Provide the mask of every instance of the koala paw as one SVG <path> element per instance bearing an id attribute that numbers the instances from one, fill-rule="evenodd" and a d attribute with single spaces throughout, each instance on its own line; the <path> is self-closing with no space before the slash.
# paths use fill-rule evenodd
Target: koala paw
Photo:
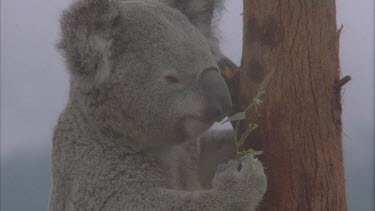
<path id="1" fill-rule="evenodd" d="M 245 155 L 237 161 L 232 160 L 225 164 L 219 165 L 212 183 L 213 187 L 233 198 L 233 202 L 240 204 L 247 204 L 245 203 L 257 204 L 262 198 L 266 190 L 267 184 L 266 178 L 263 167 L 260 161 L 256 159 L 251 155 Z"/>
<path id="2" fill-rule="evenodd" d="M 251 184 L 254 189 L 258 190 L 260 194 L 264 194 L 266 190 L 267 182 L 263 167 L 260 161 L 252 156 L 253 155 L 246 155 L 242 157 L 241 157 L 239 161 L 239 164 L 238 169 L 241 179 L 241 180 L 245 181 L 246 184 Z"/>

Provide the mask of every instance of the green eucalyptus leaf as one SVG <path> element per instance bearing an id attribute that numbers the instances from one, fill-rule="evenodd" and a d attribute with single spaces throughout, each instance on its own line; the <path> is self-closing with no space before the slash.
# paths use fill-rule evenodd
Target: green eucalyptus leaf
<path id="1" fill-rule="evenodd" d="M 244 112 L 240 112 L 238 113 L 237 113 L 233 115 L 223 122 L 220 124 L 223 124 L 227 122 L 235 121 L 239 121 L 245 119 L 246 117 L 246 113 Z"/>
<path id="2" fill-rule="evenodd" d="M 260 155 L 264 153 L 264 151 L 255 151 L 255 150 L 250 148 L 250 150 L 249 148 L 246 152 L 255 156 L 256 156 Z"/>
<path id="3" fill-rule="evenodd" d="M 256 151 L 251 154 L 257 156 L 260 155 L 264 153 L 264 151 Z"/>
<path id="4" fill-rule="evenodd" d="M 250 133 L 251 132 L 259 127 L 259 125 L 255 123 L 251 123 L 248 128 L 249 131 L 250 129 Z"/>
<path id="5" fill-rule="evenodd" d="M 237 156 L 240 157 L 246 154 L 248 152 L 244 151 L 240 151 L 242 152 L 237 152 Z"/>

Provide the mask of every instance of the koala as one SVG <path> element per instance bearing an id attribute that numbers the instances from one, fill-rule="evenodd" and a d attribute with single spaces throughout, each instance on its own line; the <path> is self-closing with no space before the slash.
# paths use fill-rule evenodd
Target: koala
<path id="1" fill-rule="evenodd" d="M 62 34 L 58 46 L 65 59 L 70 78 L 70 89 L 69 100 L 55 127 L 52 150 L 52 186 L 49 205 L 49 211 L 78 210 L 141 211 L 145 210 L 166 211 L 208 210 L 217 211 L 255 210 L 266 191 L 266 178 L 261 162 L 249 155 L 233 161 L 234 154 L 233 133 L 229 131 L 207 131 L 214 122 L 222 120 L 231 109 L 231 101 L 227 86 L 220 74 L 217 63 L 222 56 L 212 29 L 213 6 L 219 3 L 212 0 L 77 0 L 65 11 L 61 19 Z"/>

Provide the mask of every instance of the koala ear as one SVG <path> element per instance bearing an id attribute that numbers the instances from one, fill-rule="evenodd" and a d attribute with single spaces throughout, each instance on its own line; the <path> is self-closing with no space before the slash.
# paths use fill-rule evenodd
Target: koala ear
<path id="1" fill-rule="evenodd" d="M 77 76 L 81 76 L 93 79 L 97 81 L 102 81 L 110 74 L 112 65 L 111 62 L 111 53 L 112 39 L 119 17 L 120 12 L 118 6 L 114 0 L 79 0 L 74 2 L 69 9 L 64 12 L 60 21 L 62 30 L 62 37 L 58 45 L 58 47 L 63 53 L 67 62 L 72 75 Z"/>
<path id="2" fill-rule="evenodd" d="M 190 21 L 193 25 L 197 27 L 204 36 L 208 39 L 212 52 L 218 61 L 223 57 L 219 49 L 218 39 L 214 36 L 214 32 L 216 24 L 216 19 L 217 15 L 213 15 L 215 10 L 217 12 L 214 14 L 220 14 L 224 7 L 223 4 L 223 0 L 166 0 L 169 5 L 177 9 L 183 13 Z"/>

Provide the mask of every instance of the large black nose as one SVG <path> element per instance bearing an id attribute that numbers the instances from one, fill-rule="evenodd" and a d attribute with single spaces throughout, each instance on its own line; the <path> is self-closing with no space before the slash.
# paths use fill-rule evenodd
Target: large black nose
<path id="1" fill-rule="evenodd" d="M 224 80 L 221 76 L 219 72 L 216 68 L 211 68 L 213 69 L 208 69 L 204 71 L 201 75 L 200 80 L 200 85 L 207 100 L 207 106 L 206 110 L 207 116 L 210 121 L 218 121 L 216 122 L 222 121 L 225 116 L 230 113 L 232 103 L 229 91 L 227 86 Z"/>

